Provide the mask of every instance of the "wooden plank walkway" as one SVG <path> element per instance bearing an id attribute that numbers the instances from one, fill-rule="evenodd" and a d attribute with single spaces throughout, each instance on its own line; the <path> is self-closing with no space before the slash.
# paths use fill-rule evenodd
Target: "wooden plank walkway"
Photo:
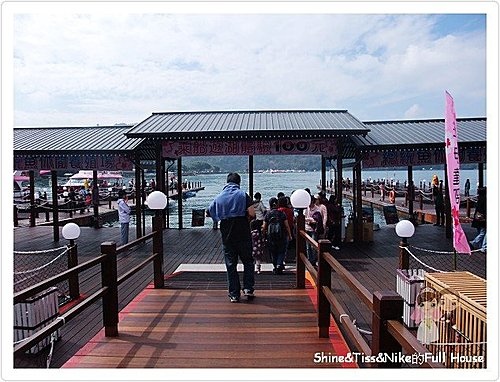
<path id="1" fill-rule="evenodd" d="M 236 304 L 229 303 L 225 292 L 210 290 L 189 290 L 155 289 L 148 287 L 120 313 L 119 336 L 115 338 L 105 338 L 102 330 L 68 361 L 62 368 L 289 368 L 342 367 L 341 363 L 314 363 L 314 357 L 317 352 L 346 354 L 348 350 L 335 328 L 331 328 L 333 340 L 318 338 L 316 312 L 309 295 L 312 290 L 260 290 L 253 301 Z"/>
<path id="2" fill-rule="evenodd" d="M 367 287 L 369 291 L 395 289 L 395 278 L 398 259 L 398 239 L 392 226 L 387 226 L 374 233 L 374 243 L 344 244 L 339 251 L 332 250 L 332 254 Z M 180 230 L 170 229 L 164 231 L 165 255 L 164 269 L 167 276 L 172 273 L 182 264 L 223 264 L 220 234 L 217 230 L 202 228 Z M 69 322 L 62 328 L 62 338 L 55 346 L 51 367 L 60 368 L 102 329 L 102 307 L 98 301 L 78 319 Z M 23 251 L 56 248 L 64 244 L 65 239 L 58 243 L 52 242 L 52 227 L 14 228 L 14 249 Z M 102 229 L 82 228 L 81 237 L 77 240 L 80 263 L 98 255 L 101 242 L 112 240 L 119 242 L 119 229 L 115 227 Z M 332 279 L 332 286 L 337 296 L 342 302 L 350 318 L 355 319 L 360 327 L 369 329 L 372 317 L 334 273 Z M 451 251 L 451 239 L 446 239 L 443 227 L 434 227 L 430 225 L 419 225 L 416 230 L 415 236 L 409 240 L 410 244 L 433 250 Z M 119 287 L 119 305 L 122 310 L 148 286 L 152 279 L 152 270 L 147 267 Z M 486 254 L 475 253 L 471 256 L 460 255 L 457 270 L 468 270 L 486 279 Z M 151 243 L 149 242 L 123 254 L 119 260 L 119 274 L 138 263 L 151 254 Z M 35 356 L 27 355 L 14 360 L 15 367 L 45 367 L 46 350 Z M 88 273 L 82 283 L 81 292 L 87 296 L 100 285 L 99 269 L 92 274 Z M 451 270 L 452 262 L 450 256 L 440 255 L 426 255 L 425 260 L 434 266 Z M 476 232 L 467 225 L 463 227 L 470 240 Z M 226 293 L 217 292 L 227 306 Z M 412 249 L 420 258 L 426 253 Z M 135 237 L 135 233 L 131 230 L 131 238 Z M 410 267 L 416 267 L 413 262 Z"/>

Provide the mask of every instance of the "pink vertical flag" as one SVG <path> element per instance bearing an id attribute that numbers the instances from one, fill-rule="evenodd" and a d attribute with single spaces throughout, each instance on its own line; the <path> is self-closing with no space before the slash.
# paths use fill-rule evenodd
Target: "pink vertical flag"
<path id="1" fill-rule="evenodd" d="M 457 130 L 456 117 L 453 97 L 445 90 L 446 103 L 445 124 L 445 145 L 447 169 L 447 175 L 450 203 L 451 201 L 451 213 L 453 221 L 453 230 L 454 248 L 459 253 L 471 253 L 467 238 L 461 226 L 459 218 L 460 198 L 460 169 Z"/>

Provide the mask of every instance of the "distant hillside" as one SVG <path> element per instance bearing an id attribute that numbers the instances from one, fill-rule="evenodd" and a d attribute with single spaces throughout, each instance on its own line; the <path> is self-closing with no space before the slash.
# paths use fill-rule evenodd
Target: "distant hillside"
<path id="1" fill-rule="evenodd" d="M 272 169 L 285 170 L 289 169 L 294 170 L 319 170 L 321 166 L 321 160 L 319 156 L 306 156 L 296 155 L 292 156 L 271 155 L 267 156 L 254 156 L 254 171 Z M 211 157 L 187 157 L 183 158 L 183 166 L 185 171 L 200 171 L 212 169 L 215 172 L 246 171 L 248 167 L 248 158 L 240 156 L 215 156 Z"/>

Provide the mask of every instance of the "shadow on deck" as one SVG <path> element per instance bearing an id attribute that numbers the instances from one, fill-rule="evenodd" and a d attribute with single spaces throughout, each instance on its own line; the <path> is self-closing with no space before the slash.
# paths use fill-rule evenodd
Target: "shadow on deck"
<path id="1" fill-rule="evenodd" d="M 102 330 L 68 361 L 62 368 L 287 368 L 342 367 L 341 363 L 314 363 L 315 353 L 346 354 L 347 350 L 335 326 L 331 328 L 331 339 L 318 338 L 316 311 L 309 295 L 314 292 L 311 286 L 306 290 L 288 289 L 258 290 L 257 297 L 252 301 L 242 301 L 237 304 L 229 303 L 225 290 L 206 290 L 202 284 L 224 279 L 225 273 L 213 273 L 215 280 L 202 282 L 211 276 L 201 277 L 199 273 L 191 274 L 181 274 L 183 280 L 176 287 L 185 286 L 181 289 L 156 289 L 148 287 L 120 313 L 119 336 L 115 338 L 105 338 Z M 192 289 L 192 282 L 202 289 Z M 269 279 L 274 276 L 262 274 L 263 278 Z M 260 280 L 261 286 L 269 281 Z M 170 280 L 175 283 L 175 275 Z"/>

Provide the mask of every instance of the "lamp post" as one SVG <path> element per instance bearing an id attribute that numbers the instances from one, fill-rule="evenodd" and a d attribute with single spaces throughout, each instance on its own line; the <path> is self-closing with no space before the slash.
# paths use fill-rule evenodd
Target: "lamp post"
<path id="1" fill-rule="evenodd" d="M 414 236 L 415 228 L 412 222 L 408 220 L 403 220 L 399 222 L 395 226 L 396 233 L 401 239 L 399 246 L 400 246 L 399 259 L 399 269 L 409 269 L 409 256 L 407 250 L 406 252 L 406 247 L 408 247 L 407 238 Z"/>
<path id="2" fill-rule="evenodd" d="M 75 240 L 80 236 L 81 230 L 79 226 L 75 223 L 67 223 L 62 229 L 62 234 L 65 239 L 69 240 L 68 265 L 68 269 L 74 268 L 78 265 L 77 246 Z M 79 287 L 79 277 L 77 273 L 69 277 L 68 281 L 69 285 L 69 294 L 71 299 L 76 299 L 80 296 Z"/>
<path id="3" fill-rule="evenodd" d="M 299 289 L 305 289 L 305 266 L 300 256 L 300 252 L 305 254 L 306 250 L 306 246 L 305 239 L 301 235 L 301 231 L 305 231 L 305 217 L 302 211 L 309 206 L 311 201 L 311 197 L 309 193 L 302 189 L 297 189 L 291 195 L 290 200 L 293 207 L 297 209 L 298 213 L 296 220 L 296 287 Z"/>
<path id="4" fill-rule="evenodd" d="M 154 288 L 164 288 L 163 255 L 163 220 L 160 211 L 166 208 L 168 201 L 166 195 L 160 191 L 153 191 L 147 196 L 146 203 L 150 209 L 155 210 L 155 215 L 152 220 L 152 229 L 154 233 L 153 240 L 153 253 L 158 254 L 153 263 L 154 265 Z"/>

